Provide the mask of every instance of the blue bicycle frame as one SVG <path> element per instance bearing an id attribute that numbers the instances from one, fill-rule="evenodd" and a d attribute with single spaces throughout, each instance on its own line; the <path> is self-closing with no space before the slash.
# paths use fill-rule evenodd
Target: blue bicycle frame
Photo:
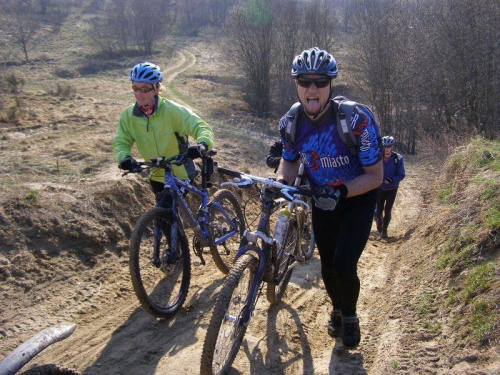
<path id="1" fill-rule="evenodd" d="M 209 201 L 206 179 L 202 177 L 202 188 L 198 189 L 192 185 L 190 181 L 183 181 L 179 179 L 172 174 L 170 164 L 163 167 L 165 171 L 164 190 L 156 197 L 156 207 L 163 207 L 167 196 L 171 197 L 172 218 L 179 218 L 179 212 L 184 213 L 183 217 L 187 219 L 187 223 L 188 227 L 193 228 L 196 237 L 202 247 L 211 246 L 218 246 L 234 235 L 238 234 L 237 225 L 219 203 Z M 217 239 L 212 239 L 208 230 L 209 210 L 212 207 L 221 213 L 226 219 L 233 229 L 226 233 L 221 237 Z M 186 190 L 200 197 L 201 197 L 201 206 L 198 212 L 198 219 L 191 211 L 183 197 Z M 162 236 L 162 230 L 157 226 L 155 226 L 154 233 L 154 262 L 161 262 L 159 257 L 160 251 L 159 246 Z M 178 230 L 179 232 L 179 220 L 172 220 L 170 244 L 170 249 L 176 249 Z M 206 176 L 206 162 L 204 158 L 202 161 L 202 174 Z"/>

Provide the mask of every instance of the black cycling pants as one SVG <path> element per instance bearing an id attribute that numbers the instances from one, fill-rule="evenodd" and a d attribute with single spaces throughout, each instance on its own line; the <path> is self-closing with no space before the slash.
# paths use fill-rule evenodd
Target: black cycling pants
<path id="1" fill-rule="evenodd" d="M 313 206 L 312 215 L 313 229 L 321 260 L 321 271 L 326 290 L 332 301 L 334 308 L 341 308 L 343 316 L 355 315 L 360 288 L 360 283 L 357 273 L 357 264 L 367 242 L 371 229 L 377 194 L 376 189 L 362 195 L 350 198 L 341 199 L 334 211 L 324 211 Z"/>
<path id="2" fill-rule="evenodd" d="M 383 230 L 387 231 L 388 226 L 391 220 L 391 214 L 392 210 L 395 200 L 398 188 L 390 190 L 386 190 L 378 189 L 377 198 L 377 207 L 376 211 L 377 219 L 382 221 Z"/>

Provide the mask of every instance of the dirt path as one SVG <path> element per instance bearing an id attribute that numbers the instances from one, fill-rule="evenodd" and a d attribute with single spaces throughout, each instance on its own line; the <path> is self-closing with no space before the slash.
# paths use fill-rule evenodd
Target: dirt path
<path id="1" fill-rule="evenodd" d="M 38 325 L 66 321 L 77 322 L 77 328 L 73 335 L 62 343 L 52 346 L 35 359 L 40 363 L 60 363 L 74 367 L 86 374 L 198 374 L 202 346 L 213 302 L 222 283 L 222 276 L 210 260 L 206 266 L 193 265 L 193 277 L 189 294 L 185 305 L 173 319 L 159 322 L 141 309 L 132 291 L 128 272 L 127 255 L 124 251 L 121 256 L 102 257 L 95 266 L 67 279 L 37 286 L 29 295 L 44 295 L 35 305 L 20 307 L 3 316 L 8 338 L 24 337 Z M 398 340 L 398 318 L 396 311 L 400 299 L 387 298 L 394 295 L 393 287 L 404 270 L 395 254 L 411 233 L 417 221 L 421 200 L 419 192 L 421 171 L 408 164 L 409 176 L 404 182 L 397 200 L 389 241 L 379 241 L 374 234 L 361 258 L 359 272 L 362 284 L 359 306 L 362 334 L 362 342 L 356 350 L 346 350 L 339 340 L 332 340 L 325 331 L 330 308 L 321 280 L 317 255 L 307 263 L 296 268 L 283 303 L 272 308 L 262 295 L 234 365 L 230 373 L 277 374 L 382 374 L 390 361 L 402 361 L 398 354 L 384 351 Z"/>

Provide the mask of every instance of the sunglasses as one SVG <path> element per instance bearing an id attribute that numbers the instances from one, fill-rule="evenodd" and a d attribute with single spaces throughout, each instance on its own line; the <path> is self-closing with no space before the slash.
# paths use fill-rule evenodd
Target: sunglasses
<path id="1" fill-rule="evenodd" d="M 140 91 L 142 93 L 147 93 L 155 89 L 151 87 L 141 87 L 131 86 L 133 91 L 135 92 Z"/>
<path id="2" fill-rule="evenodd" d="M 330 85 L 330 80 L 328 79 L 318 79 L 299 78 L 297 81 L 298 85 L 304 88 L 308 88 L 314 83 L 316 88 L 322 88 L 326 87 Z"/>

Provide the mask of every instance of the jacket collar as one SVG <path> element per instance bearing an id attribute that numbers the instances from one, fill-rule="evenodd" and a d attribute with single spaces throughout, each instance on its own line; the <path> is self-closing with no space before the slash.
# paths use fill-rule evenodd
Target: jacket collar
<path id="1" fill-rule="evenodd" d="M 136 100 L 133 110 L 133 115 L 139 117 L 145 117 L 144 113 L 141 111 L 138 105 L 137 101 Z M 157 112 L 159 103 L 159 96 L 157 95 L 155 95 L 155 108 L 153 112 L 150 116 L 150 117 L 154 115 Z"/>

